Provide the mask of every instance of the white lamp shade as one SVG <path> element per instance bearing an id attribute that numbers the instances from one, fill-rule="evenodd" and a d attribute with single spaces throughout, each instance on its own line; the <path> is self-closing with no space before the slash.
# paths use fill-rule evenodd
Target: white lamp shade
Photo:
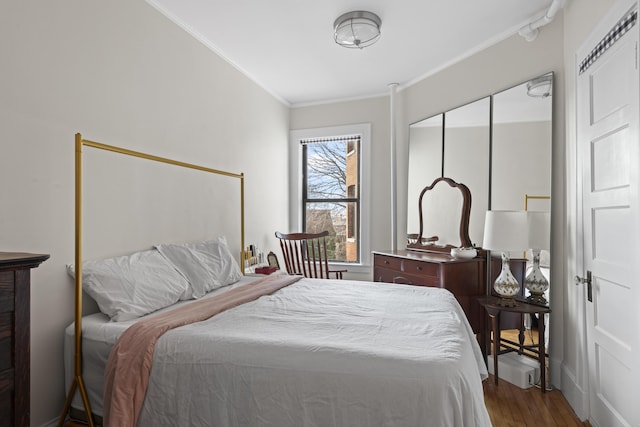
<path id="1" fill-rule="evenodd" d="M 550 246 L 550 212 L 545 212 L 527 211 L 528 243 L 527 249 L 549 250 Z"/>
<path id="2" fill-rule="evenodd" d="M 487 211 L 485 218 L 484 238 L 483 247 L 485 249 L 506 252 L 517 251 L 521 251 L 529 248 L 528 243 L 527 212 L 523 211 Z"/>

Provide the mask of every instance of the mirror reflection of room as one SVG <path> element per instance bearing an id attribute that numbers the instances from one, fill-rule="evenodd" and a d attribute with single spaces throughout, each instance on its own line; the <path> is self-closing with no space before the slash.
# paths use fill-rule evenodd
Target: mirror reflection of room
<path id="1" fill-rule="evenodd" d="M 461 193 L 455 189 L 451 188 L 447 183 L 440 181 L 429 191 L 424 193 L 422 200 L 423 224 L 423 232 L 422 237 L 427 239 L 440 247 L 454 242 L 456 246 L 460 246 L 460 226 L 461 214 L 463 207 L 463 198 Z M 441 206 L 447 206 L 453 209 L 450 211 L 446 211 L 439 208 Z"/>
<path id="2" fill-rule="evenodd" d="M 413 124 L 409 127 L 410 149 L 408 171 L 408 189 L 407 230 L 409 234 L 417 234 L 419 230 L 419 209 L 418 202 L 421 191 L 425 186 L 430 184 L 437 178 L 442 176 L 443 125 L 444 114 L 440 114 Z"/>
<path id="3" fill-rule="evenodd" d="M 532 303 L 548 305 L 550 300 L 550 261 L 549 242 L 550 238 L 549 221 L 551 209 L 552 99 L 553 73 L 549 73 L 494 95 L 492 141 L 492 177 L 491 210 L 523 210 L 533 213 L 530 217 L 547 219 L 531 229 L 530 244 L 538 247 L 529 249 L 523 253 L 511 253 L 521 277 L 521 297 Z M 506 320 L 502 326 L 502 345 L 509 348 L 524 348 L 524 354 L 533 357 L 537 357 L 534 349 L 538 342 L 538 318 L 526 315 L 521 321 L 517 315 L 510 321 Z M 540 288 L 527 283 L 536 275 L 541 274 L 547 282 L 546 290 L 540 296 L 532 295 L 531 288 L 536 292 Z M 550 325 L 549 314 L 545 314 L 545 347 L 548 348 Z M 539 261 L 534 266 L 534 255 Z"/>
<path id="4" fill-rule="evenodd" d="M 485 97 L 445 113 L 445 129 L 444 162 L 443 172 L 445 176 L 465 185 L 469 188 L 472 198 L 471 211 L 469 223 L 469 236 L 473 245 L 480 246 L 483 240 L 484 224 L 484 215 L 488 208 L 489 198 L 490 135 L 490 97 Z"/>
<path id="5" fill-rule="evenodd" d="M 437 177 L 448 177 L 469 187 L 472 198 L 469 233 L 473 245 L 482 246 L 486 210 L 512 210 L 551 213 L 552 115 L 553 73 L 548 73 L 476 101 L 412 124 L 409 128 L 409 144 L 407 230 L 408 235 L 417 233 L 419 226 L 419 211 L 417 203 L 420 191 Z M 549 305 L 552 282 L 540 296 L 532 295 L 525 282 L 534 269 L 534 254 L 538 255 L 537 271 L 550 281 L 550 260 L 549 245 L 537 243 L 541 247 L 510 254 L 512 261 L 512 270 L 521 287 L 519 299 Z M 530 355 L 531 349 L 538 343 L 536 319 L 509 313 L 502 317 L 501 326 L 504 350 L 522 347 L 525 354 Z M 425 236 L 438 235 L 440 244 L 458 242 L 456 235 L 448 232 L 447 221 L 438 219 L 450 213 L 459 213 L 459 206 L 454 202 L 450 205 L 435 199 L 437 206 L 423 207 L 425 212 L 438 210 L 440 214 L 428 213 L 434 221 L 425 220 Z M 487 290 L 491 293 L 491 285 L 500 271 L 501 258 L 492 257 L 488 265 Z M 547 316 L 546 321 L 545 340 L 548 345 L 550 320 Z M 546 242 L 550 233 L 548 229 L 537 233 L 546 233 Z"/>

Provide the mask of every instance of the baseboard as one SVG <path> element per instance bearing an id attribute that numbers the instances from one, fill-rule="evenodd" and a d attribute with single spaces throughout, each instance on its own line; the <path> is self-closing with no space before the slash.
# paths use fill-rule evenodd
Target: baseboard
<path id="1" fill-rule="evenodd" d="M 589 411 L 589 397 L 587 392 L 581 388 L 577 382 L 574 374 L 563 365 L 560 369 L 562 375 L 561 380 L 562 385 L 561 390 L 563 395 L 580 420 L 584 421 L 588 419 Z"/>
<path id="2" fill-rule="evenodd" d="M 562 360 L 559 360 L 550 356 L 548 360 L 549 366 L 549 377 L 548 381 L 552 387 L 557 389 L 561 389 L 562 381 Z"/>
<path id="3" fill-rule="evenodd" d="M 56 427 L 58 426 L 59 418 L 57 417 L 53 419 L 38 426 L 39 427 Z"/>
<path id="4" fill-rule="evenodd" d="M 72 421 L 66 421 L 64 425 L 66 427 L 88 427 L 88 424 Z M 37 427 L 56 427 L 58 426 L 59 418 L 56 418 Z"/>

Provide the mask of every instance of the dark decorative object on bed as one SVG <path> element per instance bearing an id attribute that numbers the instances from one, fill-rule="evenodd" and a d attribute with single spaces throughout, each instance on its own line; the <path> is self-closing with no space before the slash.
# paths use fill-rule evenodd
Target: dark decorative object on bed
<path id="1" fill-rule="evenodd" d="M 342 274 L 347 271 L 346 269 L 338 270 L 329 270 L 329 261 L 327 256 L 326 237 L 330 234 L 326 230 L 320 233 L 293 233 L 287 234 L 279 232 L 275 232 L 275 236 L 279 239 L 287 272 L 292 275 L 301 275 L 311 278 L 330 278 L 330 274 L 335 274 L 335 278 L 342 279 Z"/>
<path id="2" fill-rule="evenodd" d="M 0 252 L 0 425 L 14 427 L 29 427 L 30 421 L 30 269 L 38 267 L 42 262 L 48 259 L 49 255 L 22 253 L 12 253 Z"/>

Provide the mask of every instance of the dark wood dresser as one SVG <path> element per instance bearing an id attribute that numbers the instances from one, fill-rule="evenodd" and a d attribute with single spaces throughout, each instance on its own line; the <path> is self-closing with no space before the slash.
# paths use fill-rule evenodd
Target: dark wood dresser
<path id="1" fill-rule="evenodd" d="M 28 427 L 30 423 L 30 269 L 35 268 L 47 259 L 49 255 L 23 253 L 14 253 L 0 252 L 0 427 Z"/>
<path id="2" fill-rule="evenodd" d="M 475 333 L 484 335 L 486 330 L 484 310 L 476 300 L 486 294 L 486 261 L 484 257 L 478 257 L 471 259 L 456 259 L 445 253 L 435 253 L 400 250 L 393 251 L 374 251 L 374 281 L 445 288 L 453 293 L 463 309 Z"/>

